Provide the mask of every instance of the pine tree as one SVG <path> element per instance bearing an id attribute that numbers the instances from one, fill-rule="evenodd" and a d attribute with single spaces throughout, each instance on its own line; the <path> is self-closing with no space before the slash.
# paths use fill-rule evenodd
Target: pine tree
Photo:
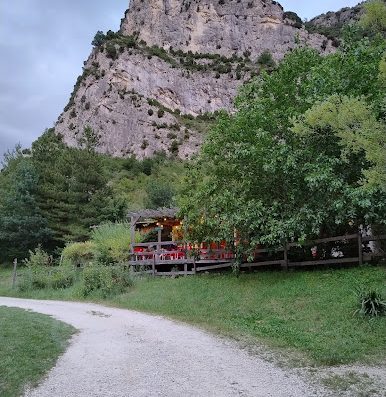
<path id="1" fill-rule="evenodd" d="M 19 149 L 17 149 L 13 156 L 9 155 L 2 171 L 1 180 L 0 211 L 0 255 L 2 260 L 10 260 L 14 258 L 25 258 L 29 250 L 33 249 L 39 245 L 45 245 L 50 237 L 51 233 L 47 226 L 47 222 L 40 212 L 36 199 L 38 188 L 38 176 L 30 159 L 23 157 Z"/>
<path id="2" fill-rule="evenodd" d="M 112 196 L 103 167 L 102 157 L 95 151 L 98 144 L 98 138 L 91 128 L 86 127 L 78 141 L 80 148 L 69 147 L 65 145 L 61 136 L 56 134 L 53 129 L 48 130 L 32 145 L 32 159 L 40 175 L 39 198 L 39 205 L 48 220 L 50 227 L 54 232 L 52 247 L 61 246 L 68 241 L 81 241 L 88 237 L 92 227 L 104 221 L 115 220 L 123 215 L 123 207 L 118 205 Z"/>

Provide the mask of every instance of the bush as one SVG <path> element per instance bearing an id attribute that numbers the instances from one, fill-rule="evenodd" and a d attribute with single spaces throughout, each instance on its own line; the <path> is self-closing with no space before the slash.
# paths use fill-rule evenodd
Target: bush
<path id="1" fill-rule="evenodd" d="M 115 60 L 118 58 L 118 54 L 116 49 L 115 44 L 108 42 L 106 45 L 106 51 L 107 57 L 112 59 Z"/>
<path id="2" fill-rule="evenodd" d="M 303 22 L 301 18 L 294 12 L 288 11 L 283 14 L 284 19 L 288 19 L 295 23 L 292 25 L 298 28 L 302 28 L 303 24 Z"/>
<path id="3" fill-rule="evenodd" d="M 111 295 L 124 292 L 125 289 L 133 284 L 131 276 L 128 270 L 126 270 L 122 265 L 114 266 L 106 266 L 97 264 L 99 265 L 90 265 L 85 267 L 83 271 L 83 279 L 81 285 L 80 292 L 83 297 L 87 297 L 93 293 L 97 292 L 104 298 Z"/>
<path id="4" fill-rule="evenodd" d="M 158 118 L 162 118 L 164 115 L 165 111 L 163 109 L 159 109 L 157 114 L 158 116 Z"/>
<path id="5" fill-rule="evenodd" d="M 23 274 L 22 278 L 18 285 L 18 289 L 21 291 L 25 291 L 29 290 L 40 289 L 48 288 L 50 284 L 49 277 L 49 273 L 47 268 L 42 266 L 28 266 L 26 270 Z"/>
<path id="6" fill-rule="evenodd" d="M 275 62 L 273 58 L 271 53 L 267 50 L 260 55 L 257 61 L 259 65 L 269 67 L 267 68 L 271 68 L 275 67 Z"/>
<path id="7" fill-rule="evenodd" d="M 91 240 L 95 247 L 96 258 L 99 262 L 107 264 L 114 263 L 118 263 L 126 261 L 129 259 L 130 246 L 131 240 L 131 232 L 129 223 L 105 223 L 94 229 L 91 235 Z M 139 233 L 136 233 L 136 242 L 140 242 L 140 237 Z"/>
<path id="8" fill-rule="evenodd" d="M 360 308 L 355 312 L 363 315 L 371 317 L 376 317 L 386 315 L 386 300 L 382 296 L 380 292 L 374 289 L 358 289 L 357 292 L 358 301 Z"/>
<path id="9" fill-rule="evenodd" d="M 27 258 L 23 261 L 26 266 L 28 267 L 49 266 L 53 264 L 53 258 L 39 246 L 33 251 L 29 250 L 29 258 Z"/>
<path id="10" fill-rule="evenodd" d="M 71 266 L 58 266 L 60 267 L 53 268 L 51 273 L 49 277 L 49 286 L 54 289 L 65 289 L 70 287 L 74 284 L 76 277 L 75 269 Z"/>
<path id="11" fill-rule="evenodd" d="M 96 250 L 95 244 L 91 241 L 84 242 L 80 242 L 68 244 L 62 251 L 62 260 L 70 262 L 74 266 L 83 265 L 93 260 L 95 256 L 95 248 Z"/>
<path id="12" fill-rule="evenodd" d="M 24 291 L 42 289 L 50 288 L 55 289 L 64 289 L 73 285 L 77 276 L 75 270 L 72 266 L 64 266 L 50 267 L 37 265 L 39 266 L 29 266 L 28 265 L 18 286 L 19 291 Z"/>

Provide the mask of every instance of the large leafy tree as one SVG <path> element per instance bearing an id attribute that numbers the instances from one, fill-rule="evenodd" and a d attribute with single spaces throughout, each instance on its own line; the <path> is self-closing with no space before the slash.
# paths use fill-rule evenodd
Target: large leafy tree
<path id="1" fill-rule="evenodd" d="M 341 51 L 323 58 L 311 49 L 299 49 L 289 54 L 271 75 L 264 74 L 243 88 L 237 100 L 237 111 L 235 115 L 223 115 L 208 137 L 199 157 L 192 165 L 180 203 L 183 215 L 188 218 L 191 237 L 200 240 L 233 239 L 236 229 L 241 241 L 278 245 L 287 240 L 311 238 L 326 233 L 334 233 L 348 230 L 350 224 L 384 220 L 385 214 L 384 208 L 385 196 L 378 188 L 364 190 L 363 183 L 375 162 L 366 153 L 366 146 L 374 144 L 378 132 L 382 135 L 382 123 L 377 121 L 382 115 L 382 93 L 380 80 L 367 78 L 378 74 L 380 61 L 385 49 L 385 42 L 377 37 L 374 41 L 347 42 Z M 340 111 L 354 105 L 360 114 L 350 116 L 349 111 L 339 118 Z M 353 139 L 352 126 L 358 135 L 358 139 Z M 343 98 L 344 105 L 340 106 L 337 98 Z M 370 133 L 371 127 L 376 127 L 377 133 Z M 331 120 L 331 107 L 336 118 Z"/>

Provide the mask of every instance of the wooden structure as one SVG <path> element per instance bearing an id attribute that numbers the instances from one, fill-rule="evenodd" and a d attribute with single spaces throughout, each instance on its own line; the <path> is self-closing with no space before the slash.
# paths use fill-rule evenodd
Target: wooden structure
<path id="1" fill-rule="evenodd" d="M 130 253 L 131 258 L 128 265 L 139 269 L 154 276 L 175 275 L 189 275 L 207 271 L 230 268 L 234 266 L 235 260 L 233 252 L 224 246 L 209 245 L 193 246 L 189 243 L 183 241 L 171 239 L 167 241 L 162 241 L 163 224 L 172 224 L 176 227 L 182 227 L 182 223 L 177 217 L 178 209 L 163 208 L 155 210 L 143 210 L 129 213 L 131 221 L 131 233 L 132 239 Z M 319 266 L 326 265 L 362 264 L 366 261 L 372 260 L 376 256 L 386 256 L 380 252 L 376 254 L 365 249 L 365 245 L 372 241 L 386 240 L 386 235 L 380 236 L 364 236 L 360 233 L 319 239 L 300 244 L 295 242 L 288 243 L 283 247 L 276 249 L 262 248 L 254 251 L 254 260 L 250 263 L 246 261 L 240 265 L 240 269 L 250 269 L 262 267 L 278 266 L 285 270 L 291 267 Z M 135 243 L 135 236 L 136 226 L 143 221 L 153 223 L 158 231 L 158 238 L 156 242 L 140 243 Z M 356 245 L 356 254 L 348 256 L 339 251 L 335 252 L 336 256 L 331 258 L 331 252 L 321 256 L 317 251 L 318 244 L 339 243 L 343 245 L 351 244 L 352 248 Z M 313 257 L 303 261 L 290 259 L 294 256 L 292 251 L 297 248 L 314 247 L 315 251 Z M 312 252 L 312 249 L 308 248 L 308 252 Z"/>
<path id="2" fill-rule="evenodd" d="M 172 232 L 172 238 L 166 241 L 162 241 L 162 231 L 166 225 L 177 229 L 182 229 L 182 222 L 177 218 L 178 208 L 162 208 L 155 210 L 142 210 L 128 213 L 130 219 L 131 235 L 130 260 L 128 265 L 142 268 L 145 272 L 160 276 L 164 275 L 185 274 L 183 275 L 195 274 L 201 271 L 231 266 L 234 261 L 234 255 L 231 251 L 219 246 L 199 247 L 180 240 L 174 240 Z M 155 230 L 157 230 L 158 240 L 153 242 L 141 243 L 135 243 L 135 235 L 137 227 L 142 222 L 148 223 L 156 225 Z"/>
<path id="3" fill-rule="evenodd" d="M 314 266 L 352 264 L 357 264 L 361 265 L 366 261 L 370 261 L 378 257 L 383 257 L 386 255 L 381 253 L 365 252 L 364 245 L 372 241 L 377 241 L 386 240 L 386 235 L 378 236 L 367 236 L 365 237 L 359 232 L 355 234 L 318 239 L 306 242 L 301 245 L 298 243 L 289 243 L 275 251 L 281 254 L 282 258 L 271 261 L 255 261 L 252 263 L 245 263 L 240 266 L 242 268 L 249 268 L 266 266 L 279 265 L 285 270 L 291 267 L 301 267 Z M 350 241 L 354 241 L 357 246 L 357 255 L 348 257 L 341 255 L 337 251 L 337 256 L 329 259 L 319 258 L 316 251 L 315 259 L 310 260 L 298 261 L 291 261 L 289 258 L 291 248 L 317 246 L 318 244 L 333 243 L 340 242 L 345 244 Z M 257 254 L 272 252 L 268 249 L 259 249 L 254 252 Z"/>

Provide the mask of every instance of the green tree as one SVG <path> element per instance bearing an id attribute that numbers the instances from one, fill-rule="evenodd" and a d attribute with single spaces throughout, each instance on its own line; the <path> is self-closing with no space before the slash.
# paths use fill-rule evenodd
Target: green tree
<path id="1" fill-rule="evenodd" d="M 363 99 L 334 95 L 325 101 L 315 105 L 296 121 L 292 130 L 302 137 L 302 143 L 308 147 L 313 145 L 319 152 L 328 150 L 332 153 L 339 151 L 341 163 L 344 167 L 351 166 L 345 172 L 345 176 L 351 178 L 351 182 L 361 182 L 367 187 L 376 187 L 386 189 L 386 126 L 383 122 L 378 121 L 374 112 Z M 330 140 L 326 142 L 326 136 L 331 136 Z"/>
<path id="2" fill-rule="evenodd" d="M 174 203 L 174 195 L 175 193 L 173 188 L 170 184 L 163 182 L 156 181 L 152 180 L 148 185 L 146 189 L 147 197 L 145 204 L 146 207 L 155 209 L 165 207 L 171 207 Z"/>
<path id="3" fill-rule="evenodd" d="M 103 158 L 95 150 L 96 146 L 95 135 L 90 128 L 86 128 L 80 140 L 84 148 L 72 148 L 65 145 L 61 136 L 56 134 L 53 129 L 47 130 L 32 146 L 32 160 L 40 176 L 40 182 L 38 195 L 39 205 L 48 221 L 51 229 L 55 232 L 52 242 L 52 246 L 62 245 L 67 241 L 78 241 L 87 238 L 91 231 L 90 227 L 105 221 L 120 219 L 123 215 L 124 207 L 122 203 L 114 199 L 105 174 Z"/>
<path id="4" fill-rule="evenodd" d="M 99 46 L 103 45 L 106 39 L 106 35 L 101 31 L 97 31 L 97 32 L 94 37 L 91 44 L 95 47 L 99 47 Z"/>
<path id="5" fill-rule="evenodd" d="M 1 182 L 0 203 L 0 259 L 5 260 L 10 260 L 14 258 L 25 258 L 30 250 L 34 248 L 40 244 L 45 245 L 51 236 L 51 233 L 47 226 L 47 221 L 42 215 L 37 204 L 36 198 L 38 187 L 38 176 L 30 159 L 24 158 L 19 148 L 12 154 L 8 152 L 0 178 Z"/>
<path id="6" fill-rule="evenodd" d="M 361 26 L 365 29 L 373 33 L 382 33 L 386 32 L 386 4 L 384 0 L 372 0 L 364 3 L 363 7 L 365 11 L 360 21 Z"/>
<path id="7" fill-rule="evenodd" d="M 359 224 L 385 220 L 385 195 L 376 188 L 369 190 L 363 189 L 362 181 L 375 163 L 368 157 L 362 140 L 354 140 L 350 122 L 363 122 L 356 132 L 370 143 L 371 127 L 380 126 L 376 120 L 380 117 L 379 106 L 382 93 L 378 79 L 369 79 L 368 76 L 378 74 L 380 60 L 385 49 L 385 43 L 377 39 L 373 41 L 347 42 L 341 51 L 326 57 L 320 57 L 315 51 L 308 49 L 298 49 L 287 56 L 271 75 L 265 73 L 243 87 L 236 101 L 238 111 L 233 115 L 222 115 L 216 126 L 209 134 L 198 159 L 192 163 L 180 201 L 181 211 L 188 219 L 191 238 L 198 240 L 233 240 L 235 228 L 240 235 L 240 241 L 256 244 L 280 245 L 286 240 L 311 238 L 326 233 L 330 234 L 348 231 L 352 222 Z M 308 134 L 308 139 L 293 130 L 293 124 L 306 125 L 302 116 L 318 102 L 331 101 L 331 96 L 335 95 L 361 98 L 357 108 L 361 113 L 345 120 L 347 113 L 330 122 L 324 130 L 316 123 L 315 134 Z M 319 123 L 327 123 L 329 115 L 327 106 L 313 109 L 313 116 L 320 115 Z M 364 119 L 371 114 L 372 125 L 368 126 Z"/>

